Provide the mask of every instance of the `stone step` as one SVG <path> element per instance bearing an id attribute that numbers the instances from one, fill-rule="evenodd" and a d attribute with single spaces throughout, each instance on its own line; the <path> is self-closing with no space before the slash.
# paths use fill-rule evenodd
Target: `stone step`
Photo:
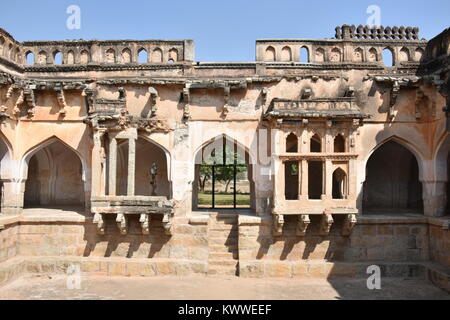
<path id="1" fill-rule="evenodd" d="M 235 252 L 210 252 L 209 255 L 209 259 L 215 260 L 218 259 L 238 259 L 238 253 L 237 251 Z"/>
<path id="2" fill-rule="evenodd" d="M 227 259 L 209 259 L 208 262 L 209 267 L 214 266 L 224 267 L 231 266 L 236 267 L 238 262 L 237 260 Z"/>
<path id="3" fill-rule="evenodd" d="M 237 268 L 233 267 L 221 267 L 215 266 L 213 267 L 208 269 L 207 275 L 223 275 L 236 276 L 237 274 Z"/>
<path id="4" fill-rule="evenodd" d="M 215 253 L 232 252 L 238 252 L 238 246 L 236 245 L 210 245 L 209 248 L 209 252 L 211 253 Z"/>
<path id="5" fill-rule="evenodd" d="M 224 246 L 233 245 L 237 245 L 238 243 L 238 238 L 227 238 L 223 237 L 225 238 L 209 238 L 208 241 L 210 245 L 226 245 Z"/>

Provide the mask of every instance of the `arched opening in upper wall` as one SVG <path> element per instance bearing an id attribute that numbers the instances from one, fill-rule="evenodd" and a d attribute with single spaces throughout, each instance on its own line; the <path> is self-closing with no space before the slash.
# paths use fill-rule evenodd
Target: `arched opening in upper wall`
<path id="1" fill-rule="evenodd" d="M 26 64 L 29 65 L 34 65 L 35 61 L 35 59 L 34 54 L 30 51 L 28 51 L 25 56 L 26 58 Z"/>
<path id="2" fill-rule="evenodd" d="M 334 143 L 333 144 L 335 153 L 341 153 L 346 151 L 346 143 L 345 139 L 342 134 L 338 134 L 334 139 Z"/>
<path id="3" fill-rule="evenodd" d="M 315 134 L 311 137 L 310 142 L 310 152 L 314 152 L 314 153 L 322 151 L 321 138 L 318 134 Z"/>
<path id="4" fill-rule="evenodd" d="M 332 179 L 332 198 L 335 199 L 344 199 L 347 197 L 348 183 L 347 175 L 343 169 L 342 168 L 338 168 L 333 172 Z"/>
<path id="5" fill-rule="evenodd" d="M 382 54 L 383 58 L 383 62 L 386 67 L 393 67 L 395 64 L 394 55 L 392 49 L 388 48 L 384 48 Z"/>
<path id="6" fill-rule="evenodd" d="M 303 63 L 308 63 L 310 62 L 309 49 L 305 46 L 304 46 L 300 48 L 300 62 Z"/>
<path id="7" fill-rule="evenodd" d="M 62 63 L 62 53 L 59 51 L 55 51 L 53 54 L 53 63 L 56 65 L 61 65 Z"/>
<path id="8" fill-rule="evenodd" d="M 270 46 L 266 48 L 264 56 L 264 61 L 271 62 L 276 60 L 276 53 L 274 47 Z"/>
<path id="9" fill-rule="evenodd" d="M 148 62 L 148 52 L 144 48 L 140 48 L 138 52 L 138 63 L 143 64 L 149 63 Z"/>
<path id="10" fill-rule="evenodd" d="M 292 55 L 291 48 L 287 46 L 286 46 L 282 48 L 281 55 L 281 61 L 286 62 L 292 61 Z"/>
<path id="11" fill-rule="evenodd" d="M 422 189 L 422 185 L 419 179 L 419 168 L 417 160 L 415 156 L 412 152 L 402 145 L 393 140 L 389 140 L 376 149 L 370 157 L 366 165 L 366 179 L 363 186 L 363 213 L 403 213 L 405 212 L 418 213 L 423 213 Z"/>

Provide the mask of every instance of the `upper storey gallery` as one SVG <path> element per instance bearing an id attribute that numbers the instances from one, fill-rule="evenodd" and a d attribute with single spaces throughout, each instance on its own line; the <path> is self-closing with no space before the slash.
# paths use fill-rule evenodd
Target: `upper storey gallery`
<path id="1" fill-rule="evenodd" d="M 339 68 L 378 69 L 390 64 L 397 69 L 415 69 L 420 62 L 434 59 L 440 54 L 448 54 L 449 40 L 444 43 L 442 52 L 426 49 L 427 41 L 419 38 L 419 28 L 405 27 L 370 27 L 344 25 L 337 27 L 335 37 L 330 39 L 264 39 L 256 41 L 256 62 L 247 63 L 205 63 L 195 62 L 194 42 L 190 40 L 76 40 L 54 41 L 33 41 L 17 42 L 6 30 L 0 29 L 0 66 L 18 73 L 90 71 L 105 70 L 143 70 L 187 68 L 211 68 L 219 67 L 223 69 L 232 67 L 236 69 L 248 68 L 256 70 L 258 65 L 274 68 L 339 69 Z M 383 50 L 389 51 L 393 61 L 383 61 Z"/>

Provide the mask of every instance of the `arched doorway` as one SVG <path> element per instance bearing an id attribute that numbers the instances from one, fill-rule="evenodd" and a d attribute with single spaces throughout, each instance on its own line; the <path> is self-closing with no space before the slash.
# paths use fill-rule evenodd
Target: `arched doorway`
<path id="1" fill-rule="evenodd" d="M 195 161 L 195 177 L 193 185 L 193 209 L 202 208 L 209 209 L 213 208 L 218 209 L 254 209 L 254 186 L 252 180 L 252 173 L 249 155 L 246 151 L 237 141 L 221 135 L 206 145 L 197 153 Z"/>
<path id="2" fill-rule="evenodd" d="M 28 159 L 28 173 L 25 185 L 24 207 L 55 208 L 68 208 L 79 209 L 84 208 L 85 200 L 84 183 L 82 177 L 82 164 L 77 154 L 62 142 L 55 140 L 50 144 L 40 149 Z"/>
<path id="3" fill-rule="evenodd" d="M 5 199 L 4 192 L 4 183 L 5 175 L 7 174 L 10 156 L 10 151 L 7 145 L 3 140 L 1 136 L 0 137 L 0 212 L 3 207 L 4 199 Z"/>
<path id="4" fill-rule="evenodd" d="M 417 160 L 413 153 L 398 143 L 392 140 L 385 143 L 374 152 L 369 159 L 366 166 L 366 179 L 364 183 L 363 196 L 363 209 L 364 213 L 403 213 L 407 212 L 416 213 L 423 213 L 422 186 L 419 180 L 419 169 Z"/>
<path id="5" fill-rule="evenodd" d="M 171 199 L 171 186 L 168 177 L 168 172 L 167 157 L 165 152 L 162 148 L 146 139 L 139 137 L 136 141 L 135 169 L 134 188 L 134 195 L 141 196 L 164 196 Z M 129 139 L 124 139 L 119 141 L 118 146 L 117 167 L 118 171 L 117 180 L 117 195 L 127 195 L 128 173 L 128 157 Z M 152 166 L 156 171 L 151 171 Z"/>

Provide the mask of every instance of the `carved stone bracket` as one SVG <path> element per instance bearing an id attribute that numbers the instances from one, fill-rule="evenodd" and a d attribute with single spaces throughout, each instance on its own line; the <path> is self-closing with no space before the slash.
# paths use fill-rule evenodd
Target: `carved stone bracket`
<path id="1" fill-rule="evenodd" d="M 125 214 L 119 213 L 118 215 L 117 213 L 116 222 L 118 227 L 121 234 L 121 235 L 125 235 L 127 234 L 128 220 L 127 216 Z"/>
<path id="2" fill-rule="evenodd" d="M 141 225 L 143 235 L 149 235 L 150 218 L 151 218 L 149 214 L 141 214 L 140 217 L 139 221 Z"/>
<path id="3" fill-rule="evenodd" d="M 149 87 L 148 90 L 150 94 L 151 113 L 151 117 L 155 117 L 156 116 L 157 108 L 157 102 L 158 94 L 157 90 L 153 87 Z"/>
<path id="4" fill-rule="evenodd" d="M 188 85 L 186 85 L 186 86 L 183 90 L 182 95 L 184 104 L 183 113 L 183 118 L 184 120 L 188 120 L 190 117 L 190 90 Z"/>
<path id="5" fill-rule="evenodd" d="M 24 89 L 24 95 L 25 101 L 28 107 L 27 113 L 29 117 L 33 117 L 34 115 L 35 108 L 36 104 L 34 91 L 34 87 L 33 86 L 29 86 L 29 87 Z"/>
<path id="6" fill-rule="evenodd" d="M 165 213 L 162 220 L 163 227 L 166 235 L 172 235 L 172 222 L 173 214 L 171 213 Z"/>
<path id="7" fill-rule="evenodd" d="M 343 225 L 342 234 L 344 236 L 349 236 L 351 233 L 354 226 L 356 225 L 357 219 L 355 214 L 349 214 L 345 217 Z"/>
<path id="8" fill-rule="evenodd" d="M 309 215 L 299 215 L 298 218 L 297 222 L 296 235 L 300 236 L 304 236 L 306 233 L 307 228 L 310 223 Z"/>
<path id="9" fill-rule="evenodd" d="M 395 115 L 394 108 L 395 103 L 396 105 L 397 98 L 399 94 L 400 90 L 400 85 L 398 81 L 394 81 L 391 90 L 389 104 L 389 108 L 388 115 L 389 119 L 393 119 Z"/>
<path id="10" fill-rule="evenodd" d="M 266 88 L 262 88 L 261 95 L 261 105 L 264 111 L 265 110 L 267 109 L 267 105 L 268 89 Z"/>
<path id="11" fill-rule="evenodd" d="M 229 105 L 231 90 L 229 86 L 225 86 L 224 89 L 224 106 L 222 112 L 222 117 L 225 119 L 229 112 Z"/>
<path id="12" fill-rule="evenodd" d="M 21 116 L 20 115 L 20 107 L 19 107 L 24 101 L 24 90 L 22 89 L 16 101 L 15 105 L 13 109 L 13 114 L 17 117 Z"/>
<path id="13" fill-rule="evenodd" d="M 320 221 L 319 232 L 320 235 L 325 236 L 329 234 L 330 230 L 331 227 L 334 221 L 331 214 L 325 213 L 322 216 Z"/>
<path id="14" fill-rule="evenodd" d="M 66 114 L 66 109 L 67 105 L 65 97 L 64 90 L 60 87 L 56 87 L 55 90 L 57 95 L 57 99 L 60 109 L 59 113 L 63 118 Z"/>
<path id="15" fill-rule="evenodd" d="M 277 214 L 276 216 L 275 214 L 273 225 L 273 234 L 274 236 L 278 236 L 282 234 L 282 230 L 284 225 L 284 216 L 279 214 Z"/>
<path id="16" fill-rule="evenodd" d="M 102 214 L 98 213 L 95 213 L 93 220 L 93 223 L 97 225 L 97 233 L 101 235 L 104 235 L 105 233 L 105 222 L 104 222 Z"/>

